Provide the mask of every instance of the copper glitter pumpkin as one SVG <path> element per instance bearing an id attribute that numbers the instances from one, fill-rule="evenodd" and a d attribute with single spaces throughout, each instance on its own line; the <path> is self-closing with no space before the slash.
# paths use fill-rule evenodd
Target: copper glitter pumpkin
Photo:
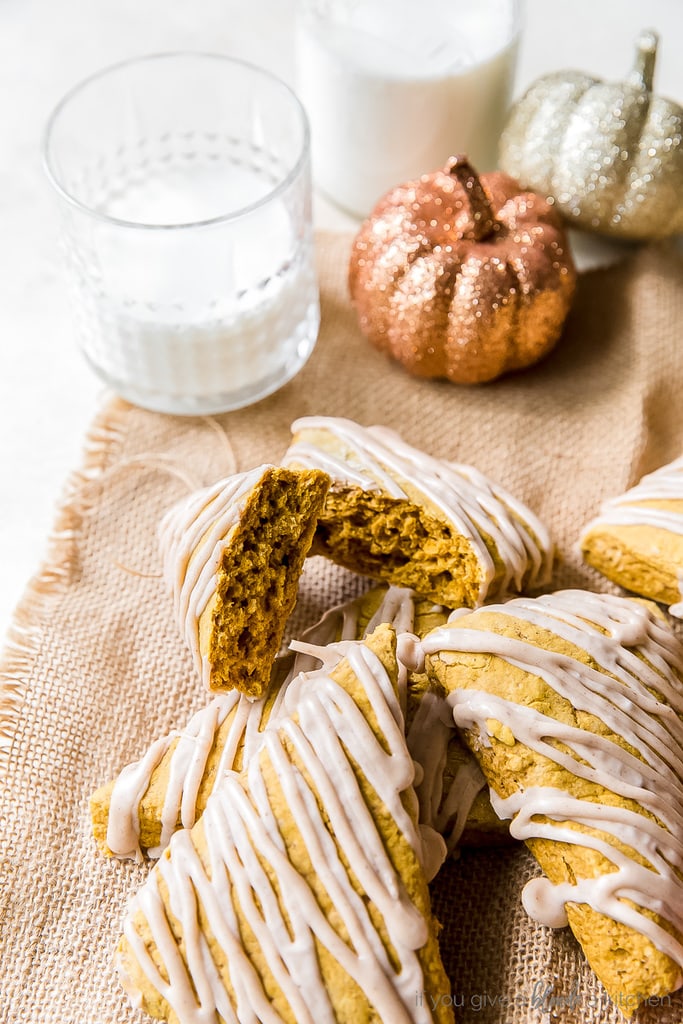
<path id="1" fill-rule="evenodd" d="M 398 360 L 414 375 L 466 384 L 482 383 L 538 362 L 557 342 L 574 293 L 576 273 L 559 217 L 542 196 L 522 191 L 514 180 L 500 172 L 478 176 L 464 157 L 455 157 L 444 169 L 396 187 L 380 200 L 353 242 L 348 283 L 362 331 L 372 343 Z"/>

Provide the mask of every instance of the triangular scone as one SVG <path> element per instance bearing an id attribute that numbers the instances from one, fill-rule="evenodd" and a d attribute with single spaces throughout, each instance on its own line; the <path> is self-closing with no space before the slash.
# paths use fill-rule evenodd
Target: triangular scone
<path id="1" fill-rule="evenodd" d="M 259 749 L 242 774 L 228 773 L 195 828 L 178 832 L 130 906 L 117 954 L 118 973 L 133 1002 L 157 1018 L 177 1022 L 216 1019 L 227 1022 L 284 1021 L 292 1024 L 453 1021 L 450 987 L 441 962 L 424 871 L 412 780 L 414 767 L 405 743 L 397 690 L 393 629 L 381 626 L 365 644 L 350 642 L 327 649 L 325 669 L 298 677 L 286 692 L 286 713 L 263 731 Z"/>
<path id="2" fill-rule="evenodd" d="M 251 696 L 259 696 L 267 686 L 273 661 L 279 649 L 287 619 L 295 604 L 298 582 L 330 481 L 326 474 L 318 470 L 299 472 L 266 465 L 228 478 L 195 493 L 172 508 L 160 523 L 159 536 L 166 581 L 172 592 L 176 618 L 205 686 L 212 692 L 235 688 Z"/>
<path id="3" fill-rule="evenodd" d="M 569 923 L 596 974 L 625 1014 L 632 1012 L 640 1001 L 674 992 L 683 980 L 683 647 L 654 606 L 620 597 L 565 590 L 535 599 L 519 599 L 456 616 L 424 639 L 428 670 L 449 690 L 455 723 L 462 728 L 491 786 L 493 805 L 500 815 L 511 818 L 511 834 L 526 841 L 548 878 L 531 881 L 524 891 L 524 905 L 531 915 L 552 926 Z"/>
<path id="4" fill-rule="evenodd" d="M 184 727 L 156 740 L 139 760 L 126 766 L 116 779 L 98 788 L 90 800 L 94 836 L 103 853 L 120 857 L 139 857 L 142 851 L 158 858 L 178 828 L 191 828 L 199 818 L 214 787 L 226 770 L 241 770 L 251 756 L 271 715 L 279 713 L 286 688 L 299 672 L 317 667 L 319 662 L 304 644 L 323 645 L 341 640 L 360 639 L 382 622 L 392 624 L 397 632 L 423 635 L 446 620 L 447 611 L 403 588 L 376 587 L 359 597 L 330 609 L 321 620 L 302 634 L 303 649 L 276 659 L 267 693 L 256 701 L 234 691 L 218 696 L 196 713 Z M 430 687 L 426 676 L 412 671 L 399 660 L 399 700 L 406 722 L 406 739 L 411 755 L 422 771 L 416 786 L 420 807 L 419 823 L 441 834 L 450 851 L 456 844 L 498 840 L 509 837 L 507 826 L 492 811 L 482 774 L 452 724 L 442 688 Z M 435 843 L 435 870 L 440 866 L 439 843 Z"/>
<path id="5" fill-rule="evenodd" d="M 488 597 L 538 587 L 548 582 L 552 567 L 552 545 L 547 529 L 529 509 L 474 468 L 435 459 L 406 444 L 394 431 L 380 427 L 364 428 L 349 420 L 311 416 L 292 423 L 293 441 L 282 462 L 289 467 L 323 469 L 333 480 L 318 525 L 312 551 L 355 571 L 387 583 L 407 587 L 450 608 L 479 605 Z"/>
<path id="6" fill-rule="evenodd" d="M 597 517 L 586 526 L 580 538 L 580 544 L 584 560 L 608 578 L 626 589 L 670 606 L 671 613 L 683 617 L 683 457 L 642 478 L 638 484 L 623 494 L 604 503 Z"/>

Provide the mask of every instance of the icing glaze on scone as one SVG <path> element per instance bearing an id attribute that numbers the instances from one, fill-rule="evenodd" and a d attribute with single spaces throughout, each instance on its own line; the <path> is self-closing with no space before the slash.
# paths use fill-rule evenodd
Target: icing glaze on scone
<path id="1" fill-rule="evenodd" d="M 205 687 L 214 693 L 237 689 L 251 697 L 261 697 L 268 684 L 274 659 L 280 649 L 288 617 L 296 602 L 299 581 L 331 480 L 322 471 L 297 471 L 265 464 L 253 470 L 229 477 L 190 496 L 170 510 L 160 524 L 159 538 L 166 581 L 172 594 L 177 621 Z"/>
<path id="2" fill-rule="evenodd" d="M 239 522 L 247 501 L 267 467 L 261 467 L 222 480 L 192 494 L 169 510 L 160 523 L 158 533 L 165 580 L 171 592 L 178 625 L 192 656 L 195 667 L 206 686 L 211 668 L 207 652 L 200 649 L 200 620 L 215 592 L 223 554 L 230 532 Z"/>
<path id="3" fill-rule="evenodd" d="M 393 850 L 402 847 L 404 860 L 423 857 L 411 801 L 413 763 L 406 748 L 399 702 L 387 670 L 375 652 L 358 643 L 341 643 L 318 651 L 325 668 L 293 679 L 286 693 L 282 715 L 261 733 L 259 749 L 241 776 L 229 771 L 194 831 L 180 831 L 130 906 L 116 960 L 123 985 L 139 1003 L 140 981 L 130 976 L 135 962 L 146 980 L 182 1024 L 206 1024 L 216 1011 L 226 1021 L 283 1020 L 262 980 L 265 970 L 296 1020 L 308 1024 L 337 1020 L 321 967 L 320 952 L 326 949 L 382 1020 L 398 1024 L 433 1019 L 415 997 L 426 985 L 419 952 L 430 939 L 426 913 L 389 855 L 386 838 L 373 816 L 374 801 L 389 825 Z M 332 675 L 343 657 L 355 676 L 359 694 L 353 694 Z M 298 866 L 297 857 L 312 865 L 316 880 Z M 245 920 L 253 939 L 249 946 L 243 941 Z M 220 949 L 220 968 L 211 952 Z M 176 920 L 172 931 L 167 908 Z"/>
<path id="4" fill-rule="evenodd" d="M 549 582 L 552 566 L 552 542 L 546 527 L 526 506 L 471 466 L 436 459 L 408 445 L 392 430 L 378 426 L 365 428 L 347 419 L 308 416 L 292 423 L 293 440 L 283 464 L 322 469 L 334 480 L 367 491 L 381 492 L 389 497 L 418 502 L 470 543 L 479 565 L 478 595 L 476 603 L 482 603 L 496 578 L 496 592 L 502 594 L 510 587 L 517 589 L 539 587 Z M 502 565 L 498 579 L 495 562 L 485 538 L 489 538 Z M 324 442 L 324 434 L 334 439 L 336 446 Z"/>
<path id="5" fill-rule="evenodd" d="M 642 478 L 638 484 L 624 493 L 605 502 L 596 517 L 586 525 L 580 537 L 580 547 L 587 562 L 610 579 L 630 590 L 669 605 L 669 612 L 676 617 L 683 617 L 683 456 Z"/>
<path id="6" fill-rule="evenodd" d="M 453 690 L 449 698 L 457 726 L 473 732 L 486 747 L 494 736 L 512 748 L 518 743 L 571 773 L 578 788 L 602 787 L 606 792 L 600 800 L 594 788 L 586 799 L 554 786 L 514 786 L 505 799 L 492 792 L 492 802 L 499 815 L 512 818 L 511 833 L 519 839 L 544 839 L 576 845 L 600 853 L 614 866 L 609 873 L 554 885 L 547 879 L 535 879 L 525 889 L 525 907 L 540 921 L 555 926 L 566 924 L 565 903 L 587 905 L 644 936 L 683 969 L 682 941 L 640 910 L 652 910 L 681 935 L 683 926 L 683 648 L 665 622 L 639 601 L 581 591 L 565 591 L 531 600 L 519 599 L 473 612 L 454 612 L 451 626 L 435 629 L 422 644 L 426 653 L 454 666 L 463 654 L 495 656 L 543 681 L 573 707 L 577 715 L 588 714 L 601 724 L 596 732 L 544 714 L 536 699 L 521 704 L 470 684 Z M 521 639 L 515 622 L 538 628 L 590 655 L 591 666 L 571 655 Z M 499 617 L 500 631 L 476 626 L 482 615 Z M 515 636 L 505 635 L 504 616 Z M 604 799 L 614 793 L 619 800 Z"/>
<path id="7" fill-rule="evenodd" d="M 586 526 L 584 534 L 589 533 L 597 524 L 630 525 L 642 525 L 654 527 L 683 535 L 683 456 L 669 464 L 643 477 L 638 484 L 621 495 L 610 499 L 603 504 L 597 517 Z M 645 502 L 681 502 L 679 509 L 665 508 L 644 504 Z"/>
<path id="8" fill-rule="evenodd" d="M 140 760 L 129 765 L 118 775 L 111 793 L 107 825 L 106 847 L 117 857 L 140 857 L 141 804 L 152 782 L 153 773 L 164 757 L 168 756 L 168 778 L 161 816 L 161 835 L 158 845 L 147 850 L 148 855 L 159 858 L 179 824 L 190 829 L 199 816 L 198 797 L 218 730 L 227 722 L 228 729 L 215 773 L 216 780 L 235 767 L 238 751 L 240 763 L 246 765 L 258 747 L 266 721 L 275 719 L 282 708 L 286 689 L 300 672 L 318 667 L 321 647 L 335 641 L 360 639 L 382 623 L 390 623 L 399 635 L 398 652 L 398 695 L 402 716 L 406 716 L 409 684 L 409 666 L 400 654 L 405 650 L 408 659 L 412 648 L 410 637 L 415 626 L 415 594 L 403 588 L 391 587 L 384 591 L 370 620 L 362 627 L 358 618 L 366 602 L 366 594 L 330 609 L 318 623 L 306 630 L 293 646 L 296 653 L 277 659 L 269 693 L 256 701 L 234 691 L 217 697 L 195 714 L 184 728 L 157 740 Z M 407 746 L 416 764 L 415 788 L 420 806 L 419 820 L 430 861 L 426 872 L 431 879 L 443 861 L 443 838 L 449 851 L 453 850 L 463 830 L 472 802 L 486 784 L 474 759 L 459 766 L 447 784 L 443 778 L 449 743 L 455 738 L 451 714 L 443 696 L 428 691 L 420 695 L 418 707 L 406 733 Z"/>

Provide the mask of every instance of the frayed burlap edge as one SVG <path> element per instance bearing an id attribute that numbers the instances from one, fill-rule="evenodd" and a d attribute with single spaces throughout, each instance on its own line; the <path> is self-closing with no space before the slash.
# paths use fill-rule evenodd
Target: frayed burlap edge
<path id="1" fill-rule="evenodd" d="M 97 488 L 93 486 L 113 463 L 125 437 L 125 422 L 130 406 L 119 398 L 111 398 L 95 417 L 84 442 L 82 466 L 69 475 L 58 503 L 53 527 L 47 539 L 45 557 L 40 568 L 27 585 L 9 625 L 4 646 L 0 654 L 0 777 L 5 774 L 10 762 L 12 745 L 35 659 L 41 647 L 42 625 L 54 598 L 65 591 L 72 582 L 77 569 L 79 539 L 84 519 L 97 502 Z"/>

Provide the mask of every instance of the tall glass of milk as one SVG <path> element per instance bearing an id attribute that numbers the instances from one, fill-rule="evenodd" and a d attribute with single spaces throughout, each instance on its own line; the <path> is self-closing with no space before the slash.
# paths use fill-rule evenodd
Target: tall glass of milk
<path id="1" fill-rule="evenodd" d="M 297 87 L 311 122 L 314 182 L 321 192 L 355 216 L 364 217 L 390 187 L 442 167 L 450 156 L 464 152 L 479 172 L 495 169 L 497 149 L 511 95 L 520 25 L 519 0 L 331 0 L 301 0 L 297 29 Z"/>
<path id="2" fill-rule="evenodd" d="M 45 165 L 62 203 L 65 249 L 81 346 L 88 361 L 101 378 L 123 397 L 146 408 L 177 414 L 206 414 L 239 408 L 272 393 L 299 371 L 314 347 L 319 327 L 319 304 L 313 257 L 309 130 L 306 115 L 296 96 L 285 84 L 260 68 L 222 56 L 176 52 L 137 59 L 104 70 L 72 90 L 57 107 L 48 124 L 45 142 Z"/>

